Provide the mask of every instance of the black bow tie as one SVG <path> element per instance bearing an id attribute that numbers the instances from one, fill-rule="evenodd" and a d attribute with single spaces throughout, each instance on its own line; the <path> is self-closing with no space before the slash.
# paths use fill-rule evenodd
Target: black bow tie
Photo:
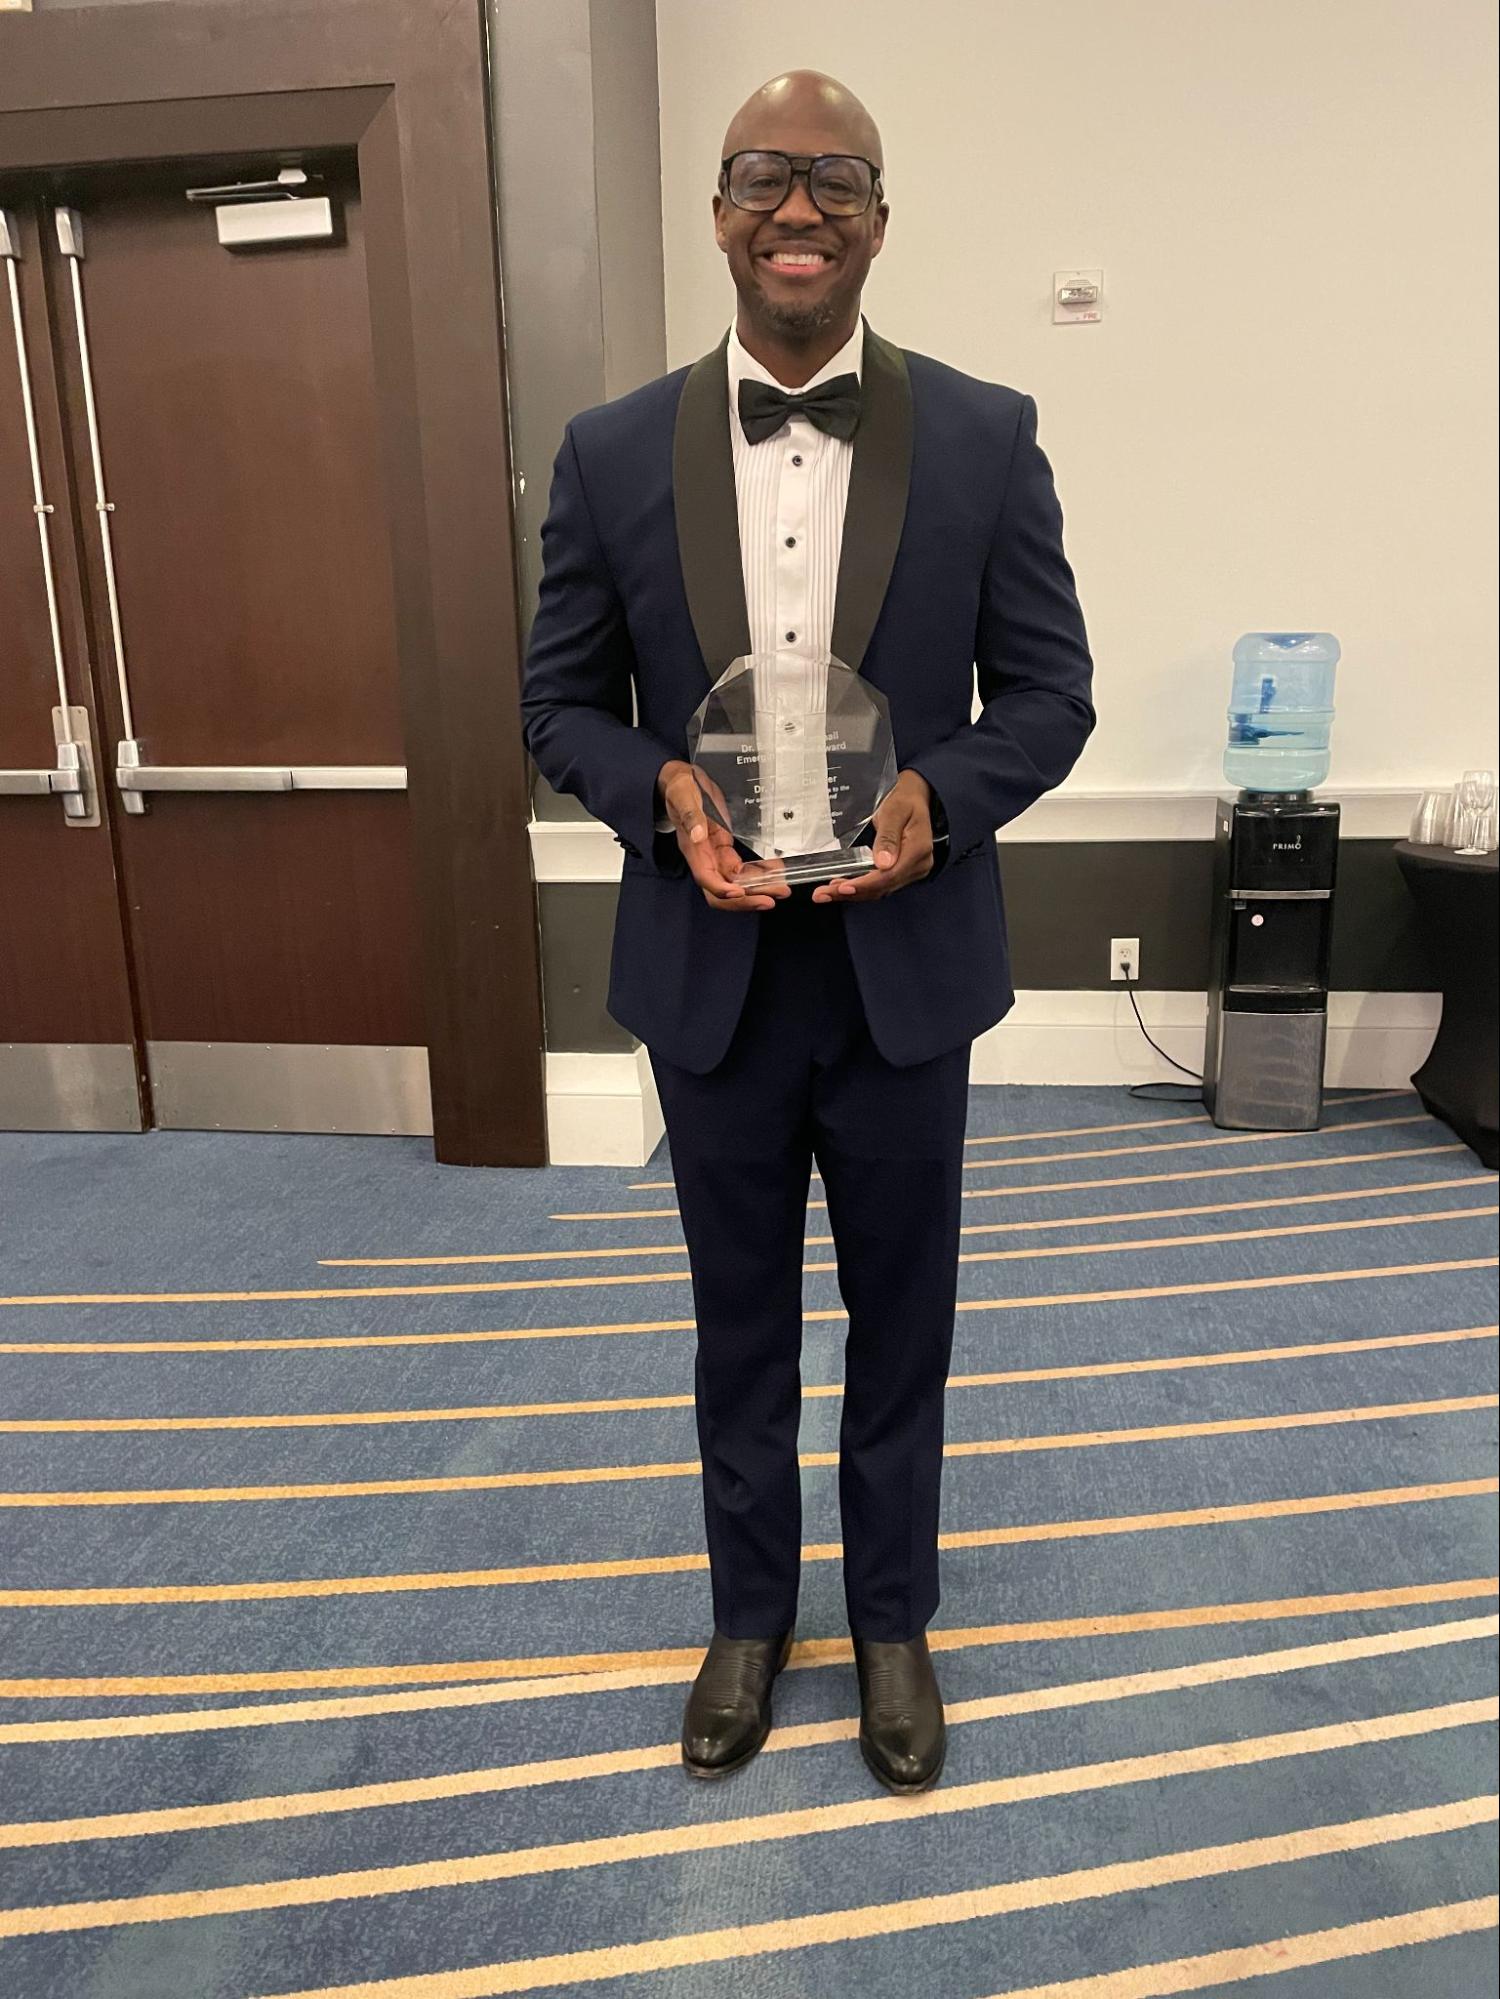
<path id="1" fill-rule="evenodd" d="M 848 372 L 808 391 L 788 392 L 756 379 L 742 379 L 738 389 L 738 413 L 746 439 L 753 445 L 773 435 L 792 417 L 803 416 L 821 431 L 847 441 L 853 437 L 860 419 L 860 377 Z"/>

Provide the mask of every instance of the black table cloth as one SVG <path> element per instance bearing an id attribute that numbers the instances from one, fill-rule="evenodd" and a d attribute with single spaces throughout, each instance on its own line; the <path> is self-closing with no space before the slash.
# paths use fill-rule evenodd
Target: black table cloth
<path id="1" fill-rule="evenodd" d="M 1500 893 L 1500 855 L 1464 856 L 1447 849 L 1402 842 L 1396 848 L 1398 864 L 1414 899 L 1443 997 L 1442 1018 L 1432 1051 L 1411 1080 L 1428 1111 L 1450 1127 L 1493 1170 L 1500 1158 L 1496 1119 L 1500 1116 L 1500 1086 L 1497 1082 L 1497 1010 L 1500 1006 Z"/>

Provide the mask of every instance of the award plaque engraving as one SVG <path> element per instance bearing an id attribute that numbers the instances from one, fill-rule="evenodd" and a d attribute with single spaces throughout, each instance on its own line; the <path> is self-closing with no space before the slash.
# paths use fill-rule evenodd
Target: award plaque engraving
<path id="1" fill-rule="evenodd" d="M 870 849 L 857 843 L 897 776 L 893 733 L 885 697 L 832 655 L 782 651 L 742 656 L 731 664 L 696 710 L 688 726 L 689 755 L 704 795 L 705 808 L 761 865 L 755 872 L 784 879 L 788 884 L 813 883 L 862 872 L 874 865 Z"/>

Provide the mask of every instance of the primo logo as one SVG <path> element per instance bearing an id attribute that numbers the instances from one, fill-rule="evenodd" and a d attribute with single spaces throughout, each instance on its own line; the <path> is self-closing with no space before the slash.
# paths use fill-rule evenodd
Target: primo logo
<path id="1" fill-rule="evenodd" d="M 1273 851 L 1301 851 L 1302 843 L 1300 834 L 1297 839 L 1290 841 L 1272 841 Z"/>

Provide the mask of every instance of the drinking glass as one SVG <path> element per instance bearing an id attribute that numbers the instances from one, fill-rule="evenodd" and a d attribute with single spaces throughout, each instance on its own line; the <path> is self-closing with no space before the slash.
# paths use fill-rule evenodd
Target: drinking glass
<path id="1" fill-rule="evenodd" d="M 1483 855 L 1489 851 L 1489 817 L 1496 800 L 1496 777 L 1493 771 L 1475 769 L 1464 772 L 1458 791 L 1459 817 L 1462 838 L 1456 850 L 1463 855 Z"/>
<path id="2" fill-rule="evenodd" d="M 1410 835 L 1412 844 L 1443 847 L 1448 845 L 1451 837 L 1455 798 L 1454 790 L 1425 791 L 1412 821 Z"/>

